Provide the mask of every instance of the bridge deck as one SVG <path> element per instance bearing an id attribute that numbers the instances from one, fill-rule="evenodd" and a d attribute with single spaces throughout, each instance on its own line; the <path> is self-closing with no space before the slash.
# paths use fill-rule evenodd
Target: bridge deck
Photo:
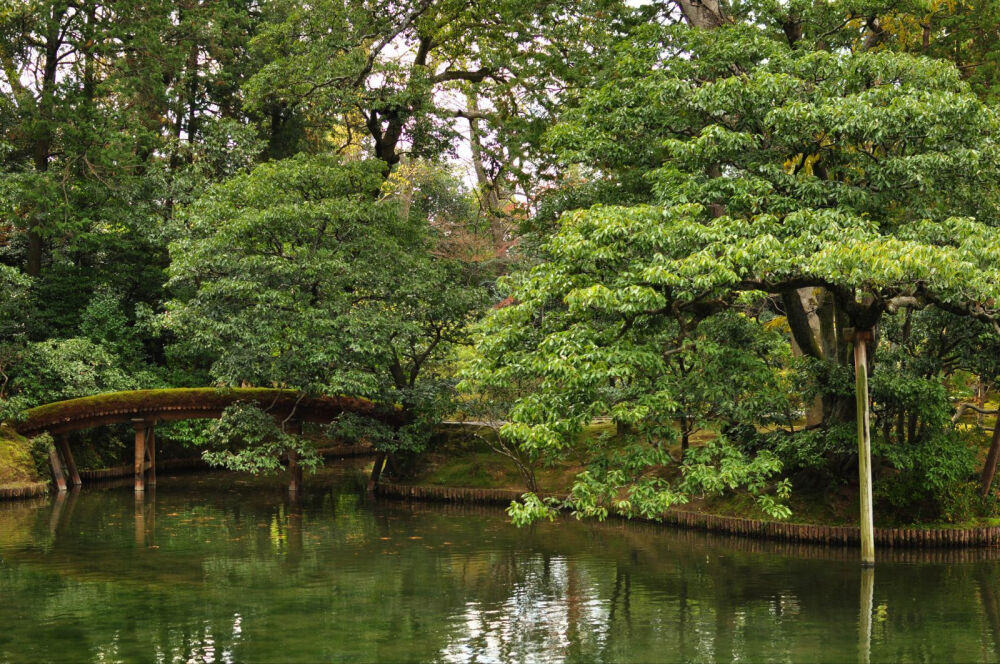
<path id="1" fill-rule="evenodd" d="M 294 420 L 299 426 L 303 422 L 328 423 L 344 412 L 364 414 L 391 424 L 402 424 L 402 408 L 390 407 L 365 399 L 342 396 L 305 397 L 293 390 L 258 388 L 174 388 L 109 393 L 52 403 L 28 410 L 21 421 L 13 425 L 20 434 L 31 437 L 46 431 L 56 437 L 56 445 L 49 451 L 53 472 L 60 491 L 66 489 L 66 473 L 77 486 L 80 480 L 67 440 L 68 433 L 103 425 L 121 423 L 131 424 L 135 431 L 135 491 L 143 491 L 147 482 L 156 485 L 155 426 L 157 422 L 190 419 L 217 419 L 226 408 L 238 402 L 254 402 L 277 420 Z M 301 486 L 301 471 L 293 454 L 289 456 L 289 464 L 292 474 L 292 491 Z"/>
<path id="2" fill-rule="evenodd" d="M 402 415 L 399 408 L 389 408 L 366 399 L 342 396 L 302 397 L 294 390 L 259 388 L 175 388 L 116 392 L 51 403 L 28 410 L 22 420 L 13 425 L 21 435 L 31 436 L 46 431 L 54 435 L 114 423 L 129 423 L 138 418 L 150 421 L 218 418 L 226 407 L 240 401 L 253 401 L 276 417 L 286 418 L 290 415 L 301 421 L 328 422 L 343 412 L 354 412 L 368 415 L 393 423 L 398 421 Z"/>

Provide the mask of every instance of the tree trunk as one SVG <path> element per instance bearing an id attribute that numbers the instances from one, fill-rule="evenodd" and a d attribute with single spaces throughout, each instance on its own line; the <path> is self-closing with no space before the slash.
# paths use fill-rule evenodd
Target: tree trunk
<path id="1" fill-rule="evenodd" d="M 54 90 L 61 46 L 62 20 L 67 10 L 63 9 L 54 10 L 50 20 L 47 25 L 41 88 L 38 101 L 38 125 L 34 136 L 33 165 L 37 173 L 44 173 L 48 170 L 52 146 L 52 131 L 51 127 Z M 41 273 L 43 247 L 40 228 L 43 224 L 42 214 L 36 212 L 34 221 L 28 231 L 28 254 L 26 262 L 26 272 L 29 276 L 38 277 Z"/>
<path id="2" fill-rule="evenodd" d="M 705 29 L 711 29 L 722 26 L 729 21 L 724 12 L 722 3 L 718 0 L 675 0 L 688 24 L 693 27 Z"/>
<path id="3" fill-rule="evenodd" d="M 988 497 L 990 489 L 994 480 L 1000 456 L 1000 415 L 994 424 L 994 428 L 990 447 L 981 477 L 981 494 L 984 499 Z"/>
<path id="4" fill-rule="evenodd" d="M 831 293 L 819 288 L 802 288 L 783 292 L 781 296 L 788 324 L 791 331 L 793 345 L 801 354 L 839 366 L 849 366 L 850 360 L 847 340 L 844 333 L 845 317 L 839 310 Z M 820 394 L 818 407 L 814 406 L 807 415 L 809 425 L 847 423 L 853 422 L 855 418 L 855 403 L 853 395 L 824 393 Z"/>
<path id="5" fill-rule="evenodd" d="M 500 195 L 497 182 L 491 180 L 485 169 L 483 161 L 484 155 L 482 147 L 482 132 L 480 126 L 478 100 L 475 91 L 470 91 L 467 95 L 467 106 L 470 112 L 469 121 L 470 149 L 479 192 L 479 205 L 481 217 L 487 219 L 493 249 L 495 253 L 500 254 L 507 238 L 507 228 L 498 214 Z"/>

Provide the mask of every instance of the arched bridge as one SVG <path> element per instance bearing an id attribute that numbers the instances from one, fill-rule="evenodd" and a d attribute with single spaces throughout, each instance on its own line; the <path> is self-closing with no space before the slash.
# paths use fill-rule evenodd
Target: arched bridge
<path id="1" fill-rule="evenodd" d="M 218 419 L 227 407 L 237 402 L 253 402 L 280 421 L 300 426 L 302 422 L 328 423 L 344 412 L 363 414 L 393 424 L 402 423 L 402 409 L 382 405 L 365 399 L 341 396 L 306 397 L 293 390 L 258 388 L 177 388 L 169 389 L 128 391 L 103 394 L 47 404 L 26 411 L 22 420 L 14 425 L 18 432 L 29 437 L 49 432 L 57 444 L 49 453 L 59 490 L 65 490 L 64 466 L 74 484 L 81 484 L 68 441 L 68 433 L 102 425 L 124 423 L 131 424 L 135 431 L 135 491 L 144 491 L 146 485 L 156 486 L 155 426 L 157 422 L 193 419 Z M 290 489 L 297 490 L 301 484 L 301 470 L 294 455 L 290 455 L 288 464 L 293 473 Z"/>

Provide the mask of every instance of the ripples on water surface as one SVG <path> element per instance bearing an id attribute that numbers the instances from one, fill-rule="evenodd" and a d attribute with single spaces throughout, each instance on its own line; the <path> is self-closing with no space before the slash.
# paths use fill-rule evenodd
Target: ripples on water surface
<path id="1" fill-rule="evenodd" d="M 160 487 L 137 503 L 128 487 L 96 489 L 29 504 L 0 504 L 0 662 L 724 662 L 1000 662 L 1000 551 L 950 552 L 882 560 L 867 586 L 852 551 L 761 543 L 648 526 L 562 522 L 518 530 L 507 523 L 503 511 L 365 500 L 351 475 L 333 469 L 307 483 L 309 490 L 294 504 L 280 485 L 226 474 L 160 477 Z"/>

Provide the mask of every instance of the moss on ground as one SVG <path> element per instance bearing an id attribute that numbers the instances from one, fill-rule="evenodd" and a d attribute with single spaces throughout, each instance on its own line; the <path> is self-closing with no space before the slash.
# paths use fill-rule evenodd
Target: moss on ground
<path id="1" fill-rule="evenodd" d="M 12 428 L 5 424 L 0 424 L 0 486 L 17 486 L 42 481 L 31 454 L 31 442 L 19 434 Z"/>
<path id="2" fill-rule="evenodd" d="M 421 485 L 526 491 L 526 485 L 513 462 L 493 451 L 476 434 L 476 429 L 454 430 L 441 440 L 426 457 L 418 473 L 406 482 Z M 858 524 L 859 498 L 856 486 L 849 484 L 823 489 L 794 488 L 788 504 L 793 512 L 787 523 L 812 525 L 851 526 Z M 744 491 L 695 499 L 677 509 L 724 516 L 770 520 L 758 507 L 753 497 Z M 553 466 L 536 468 L 536 478 L 540 492 L 561 495 L 568 493 L 578 472 L 584 469 L 581 465 L 565 462 Z M 908 521 L 890 521 L 875 514 L 876 527 L 967 528 L 1000 525 L 1000 518 L 983 517 L 954 522 L 913 523 Z M 583 433 L 583 437 L 614 433 L 614 424 L 607 422 L 595 422 Z M 705 431 L 691 437 L 692 445 L 702 444 L 713 436 L 715 432 Z M 989 445 L 989 436 L 981 436 L 981 457 Z M 676 466 L 663 472 L 664 477 L 676 476 Z M 679 445 L 669 450 L 675 458 L 680 456 Z"/>

